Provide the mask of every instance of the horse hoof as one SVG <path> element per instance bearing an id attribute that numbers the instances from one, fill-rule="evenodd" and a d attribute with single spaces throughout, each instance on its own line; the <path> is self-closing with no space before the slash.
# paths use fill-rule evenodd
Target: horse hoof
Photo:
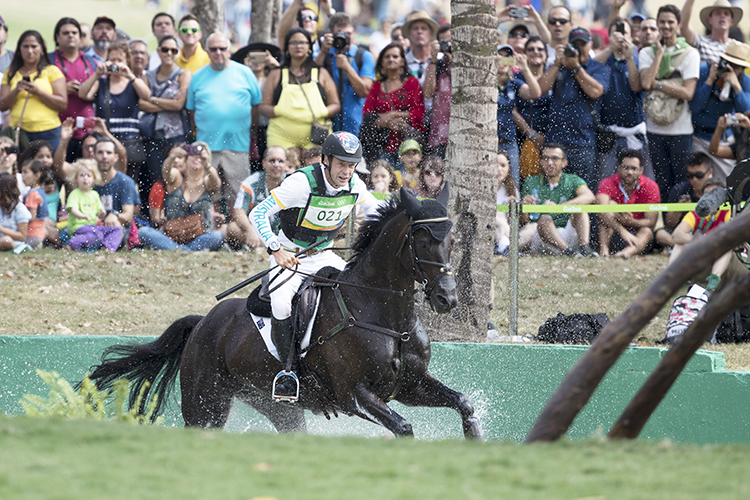
<path id="1" fill-rule="evenodd" d="M 479 419 L 476 417 L 471 417 L 466 420 L 464 427 L 464 434 L 466 439 L 477 439 L 483 441 L 485 440 Z"/>

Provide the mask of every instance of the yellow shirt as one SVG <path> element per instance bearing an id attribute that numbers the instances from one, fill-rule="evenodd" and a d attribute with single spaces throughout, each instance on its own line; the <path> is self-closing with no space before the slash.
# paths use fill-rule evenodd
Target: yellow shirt
<path id="1" fill-rule="evenodd" d="M 198 70 L 210 63 L 210 60 L 208 54 L 199 43 L 196 46 L 196 51 L 190 59 L 186 59 L 184 56 L 184 47 L 180 50 L 180 54 L 175 62 L 180 68 L 190 70 L 193 74 Z"/>
<path id="2" fill-rule="evenodd" d="M 50 108 L 34 95 L 30 95 L 24 113 L 23 111 L 22 130 L 29 132 L 40 132 L 50 130 L 61 126 L 59 112 Z M 40 89 L 52 95 L 52 82 L 65 78 L 60 69 L 53 65 L 49 65 L 42 69 L 40 77 L 35 79 L 37 72 L 29 75 L 32 82 Z M 17 127 L 28 93 L 22 90 L 18 95 L 10 110 L 11 126 Z M 23 77 L 20 72 L 16 72 L 12 80 L 8 82 L 8 70 L 3 77 L 2 84 L 9 85 L 11 92 Z"/>

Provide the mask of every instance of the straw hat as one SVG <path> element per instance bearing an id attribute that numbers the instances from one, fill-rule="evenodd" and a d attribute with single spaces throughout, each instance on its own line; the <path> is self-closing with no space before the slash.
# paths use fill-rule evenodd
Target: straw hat
<path id="1" fill-rule="evenodd" d="M 404 37 L 408 38 L 408 37 L 412 24 L 417 21 L 421 21 L 427 23 L 432 30 L 433 37 L 436 36 L 437 31 L 439 27 L 438 23 L 428 15 L 428 13 L 422 10 L 407 17 L 402 29 L 402 33 Z"/>
<path id="2" fill-rule="evenodd" d="M 739 7 L 732 6 L 728 0 L 716 0 L 713 5 L 703 8 L 700 12 L 700 19 L 702 23 L 706 28 L 710 28 L 709 19 L 713 10 L 718 8 L 731 10 L 735 27 L 737 26 L 743 15 L 743 10 Z"/>
<path id="3" fill-rule="evenodd" d="M 750 62 L 747 61 L 750 59 L 750 45 L 743 43 L 741 43 L 731 38 L 724 54 L 720 54 L 720 57 L 736 65 L 746 67 L 750 67 Z"/>

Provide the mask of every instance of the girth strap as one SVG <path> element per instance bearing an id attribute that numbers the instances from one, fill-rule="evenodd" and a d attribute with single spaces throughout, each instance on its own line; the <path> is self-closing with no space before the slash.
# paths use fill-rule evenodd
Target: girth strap
<path id="1" fill-rule="evenodd" d="M 322 345 L 338 333 L 348 328 L 355 327 L 379 333 L 395 338 L 399 340 L 400 361 L 400 366 L 399 373 L 394 388 L 386 402 L 394 399 L 400 389 L 405 371 L 405 351 L 402 343 L 410 341 L 410 332 L 404 332 L 400 333 L 394 330 L 365 322 L 359 321 L 350 313 L 345 303 L 339 287 L 337 284 L 332 287 L 334 295 L 342 315 L 342 320 L 323 335 L 319 336 L 315 342 L 311 342 L 306 348 L 301 351 L 300 355 L 304 354 L 317 345 Z M 319 284 L 318 286 L 327 286 L 327 284 Z"/>

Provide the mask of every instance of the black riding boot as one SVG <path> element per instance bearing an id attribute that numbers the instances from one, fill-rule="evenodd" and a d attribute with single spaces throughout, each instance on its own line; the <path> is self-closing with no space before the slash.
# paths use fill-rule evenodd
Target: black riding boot
<path id="1" fill-rule="evenodd" d="M 272 317 L 272 340 L 277 349 L 281 363 L 284 369 L 275 376 L 273 391 L 272 396 L 274 400 L 294 402 L 298 399 L 299 393 L 299 383 L 296 373 L 299 369 L 299 364 L 298 360 L 295 356 L 290 367 L 287 372 L 287 365 L 289 354 L 295 340 L 291 317 L 283 320 L 278 320 Z"/>

